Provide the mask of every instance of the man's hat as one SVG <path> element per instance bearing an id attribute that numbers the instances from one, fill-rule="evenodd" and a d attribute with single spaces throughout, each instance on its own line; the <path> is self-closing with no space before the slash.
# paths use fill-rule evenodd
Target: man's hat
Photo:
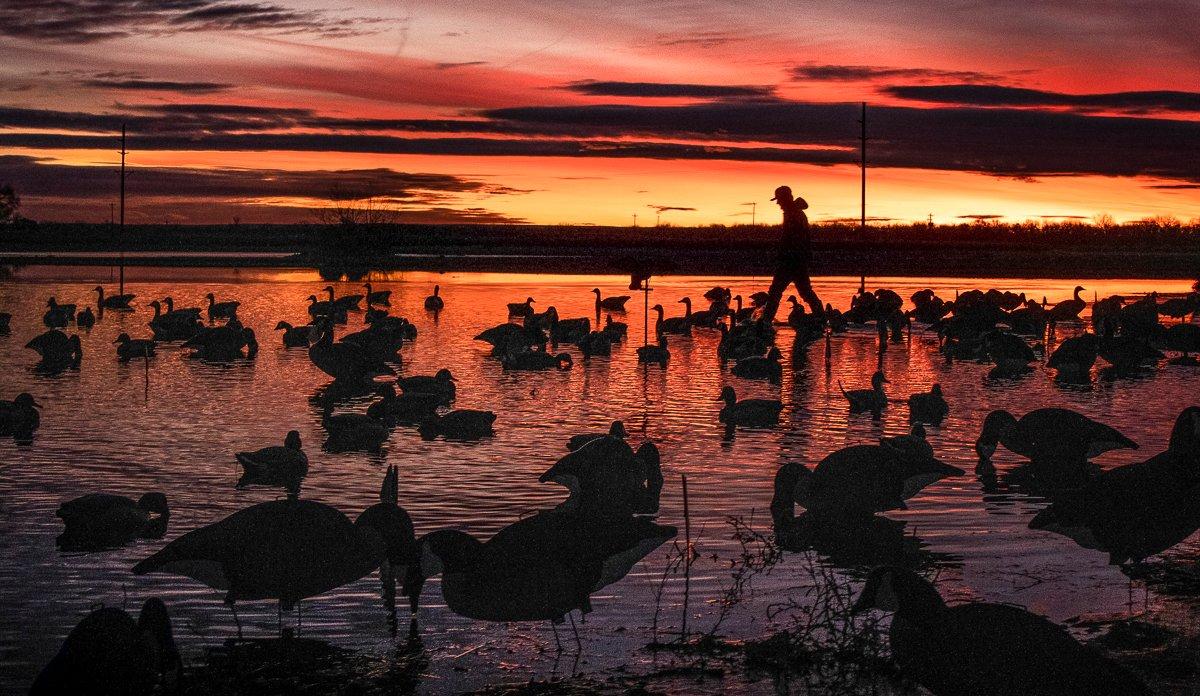
<path id="1" fill-rule="evenodd" d="M 783 185 L 785 186 L 780 186 L 775 189 L 775 195 L 769 200 L 774 201 L 778 201 L 782 196 L 786 195 L 787 198 L 792 198 L 792 192 L 789 186 Z"/>

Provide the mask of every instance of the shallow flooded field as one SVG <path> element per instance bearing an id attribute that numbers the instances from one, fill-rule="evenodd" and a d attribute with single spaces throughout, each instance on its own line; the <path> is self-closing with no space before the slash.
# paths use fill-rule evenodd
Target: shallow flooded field
<path id="1" fill-rule="evenodd" d="M 375 290 L 391 290 L 392 314 L 411 319 L 420 335 L 403 349 L 403 375 L 429 374 L 448 366 L 458 381 L 457 407 L 495 410 L 496 436 L 474 443 L 423 441 L 414 428 L 397 427 L 380 455 L 324 452 L 321 407 L 313 401 L 331 381 L 300 348 L 285 349 L 273 328 L 279 320 L 306 323 L 306 297 L 327 285 L 309 271 L 131 269 L 126 281 L 138 311 L 106 313 L 93 329 L 82 331 L 82 368 L 47 377 L 32 370 L 37 356 L 23 345 L 39 332 L 46 299 L 94 304 L 97 281 L 112 289 L 109 269 L 34 267 L 0 282 L 0 310 L 13 314 L 11 335 L 0 336 L 0 399 L 28 391 L 43 405 L 40 428 L 29 447 L 0 439 L 0 692 L 22 691 L 80 618 L 100 604 L 136 607 L 148 596 L 161 596 L 170 608 L 185 662 L 235 634 L 234 622 L 220 595 L 191 580 L 162 575 L 132 576 L 131 566 L 180 534 L 282 494 L 277 488 L 234 488 L 240 472 L 232 453 L 280 443 L 287 430 L 299 430 L 311 463 L 301 495 L 355 515 L 376 500 L 387 464 L 399 466 L 400 503 L 413 518 L 418 534 L 448 526 L 486 538 L 504 526 L 566 498 L 565 488 L 537 482 L 575 433 L 605 431 L 612 420 L 623 419 L 632 441 L 653 440 L 661 450 L 665 480 L 660 521 L 684 528 L 681 475 L 687 475 L 692 537 L 699 553 L 689 584 L 689 629 L 704 631 L 713 623 L 739 547 L 729 517 L 769 533 L 773 475 L 788 460 L 812 464 L 836 449 L 908 431 L 908 406 L 893 402 L 878 420 L 850 414 L 837 386 L 866 387 L 877 360 L 875 329 L 861 327 L 832 338 L 828 370 L 822 340 L 794 349 L 790 329 L 782 325 L 777 341 L 785 357 L 781 385 L 742 380 L 723 371 L 715 353 L 720 334 L 704 328 L 672 341 L 669 368 L 640 366 L 634 350 L 642 341 L 642 297 L 629 300 L 630 338 L 608 357 L 585 360 L 573 346 L 574 367 L 568 371 L 506 372 L 474 335 L 505 320 L 505 305 L 532 296 L 541 310 L 553 304 L 562 317 L 594 317 L 592 287 L 608 295 L 626 294 L 627 277 L 397 273 L 370 277 Z M 1141 446 L 1100 456 L 1103 468 L 1145 459 L 1163 450 L 1176 415 L 1199 400 L 1200 369 L 1160 364 L 1140 377 L 1062 386 L 1043 365 L 1018 380 L 989 380 L 989 365 L 947 361 L 937 353 L 937 337 L 916 327 L 903 343 L 890 346 L 883 360 L 892 400 L 942 384 L 951 415 L 927 435 L 938 457 L 969 472 L 926 487 L 904 511 L 889 513 L 942 569 L 940 587 L 946 597 L 1017 603 L 1059 621 L 1076 616 L 1121 613 L 1129 608 L 1129 580 L 1101 553 L 1081 548 L 1065 537 L 1026 528 L 1043 499 L 982 484 L 973 474 L 975 441 L 985 414 L 1000 407 L 1018 414 L 1050 405 L 1072 408 L 1118 428 Z M 656 658 L 646 650 L 656 618 L 660 635 L 680 630 L 684 575 L 663 573 L 673 551 L 668 544 L 592 599 L 595 610 L 580 627 L 583 661 L 574 667 L 556 658 L 549 624 L 489 624 L 460 618 L 446 610 L 436 579 L 427 584 L 418 628 L 429 660 L 419 680 L 419 692 L 443 693 L 565 672 L 651 669 Z M 120 332 L 148 338 L 149 300 L 171 295 L 179 306 L 201 306 L 206 293 L 242 302 L 238 316 L 257 333 L 261 348 L 255 360 L 216 365 L 185 358 L 178 344 L 166 344 L 150 362 L 117 363 L 113 341 Z M 172 512 L 166 537 L 99 553 L 62 553 L 54 545 L 62 525 L 53 512 L 64 501 L 97 490 L 137 497 L 145 491 L 165 492 Z M 375 574 L 304 603 L 301 635 L 377 655 L 393 650 Z M 771 633 L 770 607 L 795 595 L 806 579 L 804 555 L 788 555 L 730 612 L 719 632 L 737 639 Z M 949 300 L 956 290 L 995 287 L 1055 301 L 1071 296 L 1070 281 L 870 278 L 868 288 L 889 287 L 905 297 L 926 286 Z M 716 398 L 723 385 L 733 385 L 740 397 L 778 397 L 785 404 L 779 427 L 724 434 Z M 684 295 L 697 301 L 715 284 L 745 295 L 767 286 L 764 278 L 666 277 L 653 279 L 650 300 L 681 316 Z M 1187 291 L 1191 283 L 1130 279 L 1089 283 L 1083 296 Z M 239 613 L 247 636 L 279 635 L 275 603 L 248 603 Z M 823 300 L 846 309 L 858 278 L 819 278 L 814 286 Z M 436 317 L 421 307 L 436 282 L 447 305 Z M 1170 552 L 1189 559 L 1200 551 L 1194 538 Z M 363 411 L 373 397 L 359 397 L 338 408 Z M 1083 331 L 1083 324 L 1059 325 L 1058 339 Z M 337 294 L 362 293 L 361 284 L 336 283 Z M 1017 458 L 1001 449 L 996 464 L 1007 469 Z M 363 315 L 351 312 L 348 330 L 358 330 Z"/>

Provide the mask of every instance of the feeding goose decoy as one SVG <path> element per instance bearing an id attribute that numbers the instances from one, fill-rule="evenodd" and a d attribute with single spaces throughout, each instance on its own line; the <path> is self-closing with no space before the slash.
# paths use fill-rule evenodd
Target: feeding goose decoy
<path id="1" fill-rule="evenodd" d="M 1097 358 L 1100 339 L 1096 334 L 1088 332 L 1080 335 L 1065 339 L 1059 345 L 1051 354 L 1047 363 L 1048 367 L 1055 370 L 1060 379 L 1070 381 L 1086 381 Z"/>
<path id="2" fill-rule="evenodd" d="M 235 317 L 237 310 L 240 305 L 240 301 L 227 301 L 217 302 L 214 293 L 210 292 L 204 296 L 208 301 L 207 315 L 210 321 L 220 318 L 230 319 Z"/>
<path id="3" fill-rule="evenodd" d="M 365 298 L 368 306 L 377 305 L 386 307 L 390 307 L 390 299 L 391 291 L 387 290 L 375 291 L 369 281 L 362 285 L 366 292 Z"/>
<path id="4" fill-rule="evenodd" d="M 441 394 L 413 391 L 406 391 L 398 396 L 392 384 L 385 384 L 380 386 L 377 393 L 383 398 L 367 407 L 367 415 L 373 418 L 399 424 L 418 425 L 437 413 L 437 408 L 445 402 Z"/>
<path id="5" fill-rule="evenodd" d="M 670 358 L 670 352 L 667 345 L 667 340 L 665 335 L 659 335 L 657 345 L 651 344 L 642 346 L 637 349 L 638 362 L 641 364 L 649 364 L 653 363 L 658 364 L 665 369 L 668 365 Z"/>
<path id="6" fill-rule="evenodd" d="M 734 375 L 746 379 L 765 379 L 777 384 L 780 380 L 782 375 L 782 366 L 780 362 L 782 354 L 777 347 L 772 346 L 765 356 L 751 356 L 739 359 L 730 372 Z"/>
<path id="7" fill-rule="evenodd" d="M 113 343 L 117 346 L 116 351 L 119 361 L 126 362 L 135 358 L 147 358 L 155 356 L 156 342 L 152 339 L 132 339 L 128 333 L 121 332 Z"/>
<path id="8" fill-rule="evenodd" d="M 443 403 L 452 402 L 456 397 L 456 385 L 455 380 L 450 370 L 446 368 L 441 368 L 433 375 L 416 375 L 397 379 L 396 384 L 403 393 L 418 393 L 435 395 L 441 398 Z"/>
<path id="9" fill-rule="evenodd" d="M 170 514 L 166 496 L 160 492 L 151 492 L 143 495 L 136 501 L 123 496 L 104 493 L 88 494 L 62 503 L 55 514 L 64 521 L 65 529 L 57 539 L 58 546 L 64 550 L 84 550 L 89 551 L 118 547 L 139 538 L 158 539 L 166 533 Z"/>
<path id="10" fill-rule="evenodd" d="M 333 342 L 333 331 L 329 322 L 318 325 L 319 334 L 317 339 L 309 348 L 309 358 L 316 367 L 336 380 L 352 382 L 368 382 L 378 376 L 395 374 L 393 369 L 382 360 L 365 350 L 361 346 L 350 342 Z"/>
<path id="11" fill-rule="evenodd" d="M 272 446 L 253 451 L 238 452 L 234 456 L 244 470 L 237 486 L 252 484 L 282 486 L 290 488 L 296 487 L 308 471 L 308 459 L 303 450 L 299 431 L 288 431 L 282 446 Z"/>
<path id="12" fill-rule="evenodd" d="M 323 449 L 328 452 L 362 452 L 379 453 L 391 434 L 391 430 L 384 421 L 369 414 L 357 413 L 332 413 L 332 403 L 323 410 L 321 424 L 328 434 L 328 438 L 323 445 Z"/>
<path id="13" fill-rule="evenodd" d="M 1140 679 L 1115 662 L 1076 641 L 1065 629 L 1038 615 L 1013 605 L 973 602 L 949 607 L 932 584 L 909 569 L 884 566 L 872 570 L 852 611 L 857 612 L 873 609 L 894 612 L 889 631 L 891 653 L 902 674 L 923 686 L 936 696 L 982 695 L 999 696 L 1069 696 L 1080 694 L 1111 696 L 1148 696 L 1151 692 Z"/>
<path id="14" fill-rule="evenodd" d="M 78 367 L 81 361 L 83 352 L 78 335 L 68 336 L 61 331 L 53 329 L 31 339 L 25 346 L 41 355 L 40 367 L 51 370 L 69 367 Z"/>
<path id="15" fill-rule="evenodd" d="M 96 286 L 93 291 L 97 293 L 97 306 L 102 310 L 129 310 L 131 301 L 135 298 L 135 294 L 130 294 L 106 295 L 102 286 Z"/>
<path id="16" fill-rule="evenodd" d="M 490 411 L 463 409 L 458 409 L 439 415 L 434 415 L 422 422 L 419 429 L 421 436 L 425 439 L 433 439 L 440 435 L 449 440 L 460 440 L 464 441 L 477 440 L 494 434 L 493 425 L 496 419 L 496 414 Z"/>
<path id="17" fill-rule="evenodd" d="M 599 288 L 594 288 L 590 291 L 596 295 L 595 308 L 598 316 L 602 311 L 621 312 L 625 312 L 625 305 L 631 296 L 622 295 L 618 296 L 611 296 L 606 298 L 602 298 L 602 294 Z"/>
<path id="18" fill-rule="evenodd" d="M 533 314 L 533 307 L 534 299 L 528 296 L 524 302 L 508 303 L 507 306 L 509 316 L 522 317 L 527 317 Z"/>
<path id="19" fill-rule="evenodd" d="M 839 387 L 843 395 L 849 403 L 851 413 L 871 412 L 878 415 L 887 405 L 887 400 L 883 385 L 889 382 L 882 371 L 875 371 L 871 379 L 872 389 L 845 390 L 839 379 Z"/>
<path id="20" fill-rule="evenodd" d="M 565 352 L 554 354 L 540 350 L 511 351 L 501 357 L 501 363 L 505 369 L 521 371 L 537 371 L 554 369 L 567 370 L 573 366 L 573 359 L 571 355 Z"/>
<path id="21" fill-rule="evenodd" d="M 40 424 L 40 406 L 30 393 L 20 393 L 12 401 L 0 400 L 0 437 L 12 436 L 22 440 L 30 438 Z"/>
<path id="22" fill-rule="evenodd" d="M 298 326 L 294 326 L 290 323 L 286 321 L 279 321 L 275 328 L 276 331 L 283 331 L 282 338 L 283 345 L 286 347 L 309 347 L 309 340 L 314 328 L 311 324 Z"/>
<path id="23" fill-rule="evenodd" d="M 567 449 L 573 452 L 594 441 L 608 437 L 616 438 L 623 441 L 628 437 L 628 433 L 622 421 L 618 420 L 614 420 L 611 424 L 608 433 L 589 433 L 574 435 L 568 440 Z"/>
<path id="24" fill-rule="evenodd" d="M 440 285 L 435 285 L 432 295 L 426 297 L 424 301 L 424 308 L 428 311 L 439 311 L 444 309 L 444 300 L 440 295 Z"/>
<path id="25" fill-rule="evenodd" d="M 215 523 L 187 532 L 133 567 L 136 576 L 156 572 L 189 577 L 213 589 L 225 592 L 224 602 L 232 608 L 237 621 L 236 603 L 240 601 L 278 600 L 281 611 L 288 611 L 301 601 L 363 578 L 384 564 L 391 564 L 389 549 L 401 550 L 396 556 L 411 555 L 414 541 L 411 521 L 395 503 L 395 489 L 387 485 L 396 475 L 390 467 L 379 504 L 368 508 L 353 522 L 340 510 L 319 502 L 299 499 L 294 495 L 245 508 Z M 388 572 L 403 573 L 403 568 L 389 568 Z"/>
<path id="26" fill-rule="evenodd" d="M 939 425 L 948 414 L 949 409 L 940 384 L 935 383 L 927 393 L 918 393 L 910 395 L 908 400 L 910 421 L 917 423 L 927 423 L 935 425 Z"/>
<path id="27" fill-rule="evenodd" d="M 1080 298 L 1080 294 L 1085 288 L 1081 286 L 1075 286 L 1072 299 L 1064 300 L 1047 309 L 1046 316 L 1048 320 L 1052 322 L 1075 321 L 1079 319 L 1079 315 L 1086 306 L 1086 301 Z"/>
<path id="28" fill-rule="evenodd" d="M 682 317 L 678 317 L 664 318 L 664 309 L 661 304 L 654 305 L 651 309 L 658 314 L 655 326 L 657 334 L 690 335 L 692 326 L 691 319 L 691 308 L 690 299 L 684 298 L 678 302 L 684 303 L 686 308 L 686 314 Z"/>
<path id="29" fill-rule="evenodd" d="M 719 413 L 719 420 L 731 428 L 735 426 L 756 427 L 763 427 L 777 424 L 783 407 L 781 401 L 772 399 L 744 399 L 739 401 L 732 386 L 724 386 L 717 401 L 725 402 Z"/>
<path id="30" fill-rule="evenodd" d="M 596 517 L 653 514 L 658 511 L 663 480 L 659 451 L 653 443 L 646 442 L 635 453 L 621 436 L 598 436 L 587 441 L 557 462 L 539 477 L 540 483 L 554 482 L 568 489 L 571 496 L 558 508 L 575 514 Z"/>
<path id="31" fill-rule="evenodd" d="M 131 696 L 147 696 L 158 691 L 159 683 L 167 673 L 173 671 L 177 680 L 181 676 L 182 666 L 179 653 L 173 637 L 170 618 L 164 603 L 158 597 L 145 600 L 136 621 L 122 609 L 111 607 L 98 608 L 82 619 L 67 636 L 58 652 L 36 677 L 29 691 L 30 696 L 57 696 L 63 694 L 97 694 Z"/>
<path id="32" fill-rule="evenodd" d="M 1113 428 L 1074 411 L 1060 408 L 1045 408 L 1032 411 L 1018 419 L 1005 410 L 992 411 L 986 418 L 975 446 L 979 461 L 976 474 L 987 475 L 995 473 L 991 458 L 998 445 L 1002 445 L 1014 453 L 1030 459 L 1034 474 L 1050 482 L 1057 480 L 1080 480 L 1089 474 L 1089 460 L 1105 452 L 1120 448 L 1137 449 L 1137 444 Z"/>
<path id="33" fill-rule="evenodd" d="M 76 315 L 76 323 L 79 328 L 93 328 L 96 322 L 96 317 L 93 311 L 90 307 L 86 307 Z"/>
<path id="34" fill-rule="evenodd" d="M 1166 450 L 1143 462 L 1116 467 L 1103 472 L 1087 482 L 1079 493 L 1065 494 L 1035 516 L 1028 526 L 1032 529 L 1042 529 L 1067 536 L 1086 548 L 1107 552 L 1110 564 L 1139 563 L 1149 556 L 1159 553 L 1190 537 L 1200 526 L 1200 407 L 1193 406 L 1185 409 L 1177 418 Z"/>

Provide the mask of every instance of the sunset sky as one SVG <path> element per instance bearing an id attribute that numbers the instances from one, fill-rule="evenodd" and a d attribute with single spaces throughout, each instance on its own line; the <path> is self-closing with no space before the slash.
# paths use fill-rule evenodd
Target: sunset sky
<path id="1" fill-rule="evenodd" d="M 869 102 L 869 216 L 880 219 L 958 222 L 985 215 L 1020 220 L 1112 214 L 1118 220 L 1167 215 L 1187 220 L 1200 216 L 1200 7 L 1194 0 L 931 0 L 797 3 L 640 0 L 313 2 L 302 0 L 5 0 L 0 9 L 0 181 L 18 189 L 26 216 L 41 220 L 107 220 L 117 188 L 114 166 L 121 123 L 129 128 L 129 222 L 307 222 L 331 198 L 378 198 L 411 222 L 501 222 L 626 224 L 662 221 L 680 225 L 749 222 L 753 202 L 760 222 L 778 222 L 769 199 L 776 184 L 787 183 L 808 199 L 814 221 L 858 216 L 858 102 Z"/>

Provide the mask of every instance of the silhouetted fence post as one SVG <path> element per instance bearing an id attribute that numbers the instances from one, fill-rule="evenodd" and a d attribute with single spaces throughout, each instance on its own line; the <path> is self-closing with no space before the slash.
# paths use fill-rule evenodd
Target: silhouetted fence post
<path id="1" fill-rule="evenodd" d="M 683 611 L 680 634 L 681 640 L 685 640 L 688 633 L 687 625 L 688 621 L 690 592 L 690 570 L 693 558 L 690 531 L 690 513 L 687 478 L 685 474 L 681 474 L 684 512 L 685 538 L 685 582 L 683 604 Z"/>

